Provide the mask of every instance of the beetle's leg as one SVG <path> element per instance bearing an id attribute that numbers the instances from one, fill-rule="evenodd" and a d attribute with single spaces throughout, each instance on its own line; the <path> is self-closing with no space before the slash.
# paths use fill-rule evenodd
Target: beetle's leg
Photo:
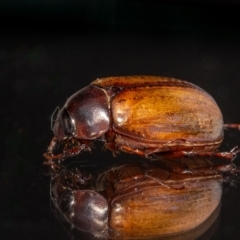
<path id="1" fill-rule="evenodd" d="M 70 149 L 68 149 L 59 154 L 55 155 L 47 153 L 44 153 L 44 157 L 48 160 L 43 163 L 46 165 L 52 165 L 54 161 L 55 162 L 60 162 L 64 160 L 69 157 L 74 156 L 78 154 L 83 150 L 85 150 L 85 146 L 80 145 L 80 146 L 75 147 Z"/>
<path id="2" fill-rule="evenodd" d="M 171 154 L 172 157 L 182 157 L 186 155 L 185 152 L 185 151 L 191 151 L 193 148 L 194 150 L 194 144 L 184 139 L 177 139 L 173 140 L 163 144 L 156 148 L 152 148 L 144 150 L 145 157 L 148 158 L 152 156 L 150 155 L 161 155 L 167 153 L 167 154 Z M 181 146 L 181 150 L 174 149 L 174 148 L 178 147 Z M 184 152 L 184 148 L 185 150 Z"/>
<path id="3" fill-rule="evenodd" d="M 194 144 L 184 139 L 176 139 L 166 143 L 160 144 L 156 147 L 150 147 L 152 148 L 147 147 L 143 148 L 145 147 L 136 148 L 126 145 L 122 145 L 117 148 L 120 149 L 120 150 L 131 154 L 135 154 L 146 158 L 153 158 L 154 156 L 155 155 L 160 156 L 166 154 L 171 154 L 172 157 L 181 157 L 186 155 L 185 152 L 190 151 L 191 151 L 195 148 Z M 202 150 L 205 147 L 201 147 Z M 182 150 L 177 150 L 180 149 Z"/>
<path id="4" fill-rule="evenodd" d="M 48 152 L 44 154 L 44 157 L 48 160 L 43 163 L 47 165 L 52 165 L 54 161 L 55 162 L 60 162 L 66 159 L 66 158 L 74 156 L 80 153 L 81 151 L 86 150 L 90 151 L 91 150 L 90 143 L 89 141 L 79 141 L 75 139 L 67 139 L 66 138 L 64 147 L 63 152 L 55 155 L 53 152 L 54 148 L 56 147 L 57 141 L 55 138 L 53 138 L 48 149 Z"/>
<path id="5" fill-rule="evenodd" d="M 186 155 L 184 151 L 173 151 L 169 145 L 185 144 L 187 149 L 190 150 L 193 148 L 193 144 L 189 142 L 184 139 L 175 139 L 177 140 L 170 141 L 158 147 L 152 148 L 135 149 L 130 147 L 131 146 L 124 146 L 124 145 L 119 147 L 120 150 L 128 153 L 133 154 L 139 155 L 146 158 L 152 158 L 156 155 L 159 156 L 167 154 L 167 156 L 176 157 L 182 157 Z"/>
<path id="6" fill-rule="evenodd" d="M 202 167 L 194 169 L 190 169 L 189 172 L 190 173 L 194 175 L 195 174 L 201 174 L 205 175 L 210 174 L 221 174 L 225 173 L 232 174 L 238 174 L 240 173 L 240 169 L 238 169 L 232 162 L 231 164 L 227 164 L 217 165 L 209 167 Z"/>
<path id="7" fill-rule="evenodd" d="M 117 154 L 119 154 L 119 149 L 116 145 L 115 143 L 110 142 L 106 142 L 103 147 L 103 150 L 106 150 L 107 149 L 111 151 L 114 157 L 116 157 Z"/>
<path id="8" fill-rule="evenodd" d="M 47 152 L 48 154 L 49 152 L 49 155 L 53 154 L 53 151 L 56 147 L 58 143 L 59 145 L 59 140 L 55 137 L 53 137 L 48 147 Z"/>
<path id="9" fill-rule="evenodd" d="M 230 129 L 228 128 L 232 129 L 236 129 L 240 130 L 240 124 L 225 124 L 223 125 L 225 129 Z"/>
<path id="10" fill-rule="evenodd" d="M 240 148 L 237 146 L 235 147 L 231 150 L 228 152 L 185 152 L 185 155 L 187 156 L 191 156 L 208 157 L 214 157 L 226 159 L 226 160 L 233 161 L 239 153 L 240 152 Z"/>
<path id="11" fill-rule="evenodd" d="M 150 160 L 152 164 L 159 166 L 162 168 L 166 169 L 170 172 L 174 172 L 182 174 L 192 174 L 191 169 L 198 167 L 199 167 L 199 163 L 195 163 L 194 159 L 189 157 L 184 156 L 180 155 L 182 156 L 171 158 L 173 157 L 169 155 L 165 155 L 165 157 L 160 156 Z M 192 164 L 189 164 L 190 163 Z"/>
<path id="12" fill-rule="evenodd" d="M 104 147 L 103 145 L 103 150 L 106 150 L 107 149 L 111 151 L 114 157 L 116 157 L 116 156 L 119 152 L 119 148 L 116 143 L 115 141 L 116 137 L 116 134 L 110 129 L 105 135 L 103 139 L 105 142 Z"/>
<path id="13" fill-rule="evenodd" d="M 173 170 L 175 172 L 177 172 L 182 174 L 186 174 L 197 175 L 206 175 L 228 173 L 234 173 L 238 171 L 239 172 L 234 166 L 233 164 L 222 164 L 224 165 L 219 165 L 206 167 L 202 167 L 190 169 L 182 168 L 184 169 L 179 168 L 175 169 L 174 167 Z"/>
<path id="14" fill-rule="evenodd" d="M 163 167 L 171 171 L 182 174 L 201 175 L 217 174 L 228 173 L 239 173 L 240 171 L 233 163 L 228 160 L 224 158 L 212 157 L 214 156 L 208 157 L 200 157 L 196 155 L 192 155 L 194 156 L 186 156 L 178 158 L 167 158 L 155 159 L 156 161 L 157 162 L 153 161 L 151 162 L 154 163 Z"/>
<path id="15" fill-rule="evenodd" d="M 146 157 L 146 153 L 144 149 L 134 149 L 128 146 L 120 146 L 119 149 L 124 152 L 131 154 L 135 154 L 143 157 Z"/>
<path id="16" fill-rule="evenodd" d="M 59 144 L 59 140 L 55 137 L 53 137 L 48 147 L 47 152 L 42 155 L 47 159 L 47 160 L 48 161 L 43 163 L 47 165 L 52 165 L 52 160 L 56 161 L 60 159 L 61 157 L 59 156 L 63 154 L 54 155 L 53 152 L 57 147 L 57 144 Z"/>
<path id="17" fill-rule="evenodd" d="M 172 152 L 158 152 L 153 154 L 153 156 L 155 156 L 158 158 L 163 158 L 176 159 L 184 157 L 195 157 L 193 156 L 200 157 L 214 157 L 224 159 L 230 162 L 232 162 L 240 151 L 240 150 L 239 150 L 232 152 L 233 151 L 227 152 L 193 152 L 195 151 L 189 152 L 182 151 Z"/>
<path id="18" fill-rule="evenodd" d="M 231 161 L 233 161 L 238 154 L 240 153 L 240 149 L 239 146 L 234 147 L 233 149 L 228 152 L 222 152 L 212 151 L 211 146 L 207 147 L 208 151 L 206 151 L 206 148 L 199 149 L 195 150 L 196 148 L 193 143 L 191 143 L 183 139 L 178 139 L 171 141 L 166 144 L 163 145 L 158 148 L 154 149 L 149 149 L 145 152 L 146 156 L 144 157 L 148 157 L 149 155 L 153 155 L 167 157 L 177 158 L 187 156 L 211 157 L 213 157 L 222 158 Z M 177 143 L 183 143 L 183 147 L 182 145 L 183 150 L 171 150 L 171 145 L 175 144 Z M 168 146 L 170 147 L 169 151 L 161 151 Z"/>

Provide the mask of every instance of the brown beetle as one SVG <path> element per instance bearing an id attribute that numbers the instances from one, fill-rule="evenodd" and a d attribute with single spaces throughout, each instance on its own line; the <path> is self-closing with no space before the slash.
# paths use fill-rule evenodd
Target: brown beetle
<path id="1" fill-rule="evenodd" d="M 164 167 L 162 165 L 168 166 L 168 161 L 165 159 L 156 161 L 151 163 L 142 161 L 124 163 L 105 171 L 99 176 L 94 179 L 81 173 L 82 169 L 73 171 L 63 167 L 60 172 L 55 172 L 51 185 L 51 195 L 53 204 L 60 212 L 65 219 L 74 227 L 92 234 L 98 237 L 107 237 L 111 239 L 142 239 L 172 235 L 188 231 L 197 227 L 207 219 L 219 205 L 221 199 L 222 189 L 222 176 L 221 172 L 210 171 L 194 175 L 190 174 L 180 174 Z M 212 159 L 199 158 L 194 155 L 191 162 L 195 162 L 195 169 L 200 168 L 206 160 L 210 168 Z M 188 158 L 183 158 L 178 160 L 182 162 L 188 161 Z"/>
<path id="2" fill-rule="evenodd" d="M 212 155 L 213 153 L 231 160 L 236 155 L 236 151 L 225 153 L 214 153 L 220 145 L 223 139 L 223 118 L 220 110 L 213 98 L 201 88 L 191 83 L 175 79 L 162 77 L 140 76 L 133 76 L 131 77 L 114 77 L 98 79 L 86 87 L 72 95 L 67 101 L 64 106 L 59 112 L 53 128 L 54 135 L 47 152 L 45 156 L 48 160 L 48 164 L 51 164 L 52 160 L 62 160 L 69 156 L 75 155 L 84 150 L 90 150 L 90 144 L 92 140 L 99 139 L 105 141 L 105 147 L 111 150 L 115 153 L 119 150 L 147 157 L 153 154 L 160 154 L 167 153 L 173 156 L 197 154 L 204 155 Z M 64 147 L 63 152 L 59 154 L 53 154 L 60 142 Z"/>

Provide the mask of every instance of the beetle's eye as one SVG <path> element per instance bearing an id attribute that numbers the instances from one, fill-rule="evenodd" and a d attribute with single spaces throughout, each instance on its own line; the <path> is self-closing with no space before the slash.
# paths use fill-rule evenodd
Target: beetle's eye
<path id="1" fill-rule="evenodd" d="M 70 116 L 67 111 L 68 110 L 64 110 L 62 113 L 62 124 L 64 131 L 65 135 L 69 135 L 67 136 L 71 135 L 72 136 L 74 132 L 75 127 L 74 126 L 73 122 Z"/>

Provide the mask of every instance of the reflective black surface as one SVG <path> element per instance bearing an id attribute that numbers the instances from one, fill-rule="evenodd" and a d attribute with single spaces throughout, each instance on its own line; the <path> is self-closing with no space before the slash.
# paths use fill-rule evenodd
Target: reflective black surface
<path id="1" fill-rule="evenodd" d="M 238 105 L 240 101 L 240 36 L 237 21 L 240 6 L 223 4 L 215 6 L 206 4 L 190 5 L 185 2 L 179 5 L 163 5 L 154 1 L 149 3 L 142 1 L 110 1 L 103 1 L 102 5 L 92 1 L 88 5 L 84 4 L 78 8 L 72 18 L 67 14 L 68 8 L 56 15 L 47 14 L 45 8 L 36 8 L 32 11 L 12 6 L 5 6 L 1 12 L 2 25 L 0 43 L 0 73 L 1 105 L 0 154 L 1 158 L 0 167 L 0 239 L 72 239 L 56 219 L 51 209 L 49 189 L 50 179 L 45 174 L 45 170 L 42 164 L 44 160 L 42 155 L 46 150 L 52 136 L 51 125 L 51 115 L 57 106 L 61 107 L 69 96 L 99 77 L 123 75 L 158 75 L 178 78 L 192 82 L 200 86 L 213 96 L 222 110 L 225 122 L 240 122 L 240 113 Z M 218 227 L 210 239 L 238 239 L 240 234 L 240 185 L 236 182 L 225 185 Z M 97 144 L 92 153 L 85 153 L 78 157 L 91 162 L 97 161 L 114 160 L 110 153 L 101 151 L 101 145 Z M 223 149 L 228 150 L 240 143 L 240 131 L 226 131 L 227 136 Z M 235 162 L 240 165 L 239 156 Z"/>

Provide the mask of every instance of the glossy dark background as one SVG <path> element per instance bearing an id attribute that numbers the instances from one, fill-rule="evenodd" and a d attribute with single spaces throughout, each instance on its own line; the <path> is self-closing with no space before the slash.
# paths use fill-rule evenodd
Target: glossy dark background
<path id="1" fill-rule="evenodd" d="M 62 106 L 67 98 L 76 91 L 87 85 L 93 80 L 99 77 L 122 75 L 156 75 L 173 77 L 187 80 L 200 86 L 206 90 L 215 98 L 223 112 L 225 122 L 240 122 L 240 31 L 238 22 L 240 6 L 233 1 L 176 1 L 116 1 L 112 0 L 58 1 L 25 1 L 20 2 L 10 1 L 1 1 L 0 6 L 1 27 L 0 32 L 0 99 L 1 103 L 0 154 L 1 158 L 0 167 L 0 239 L 59 239 L 71 239 L 56 220 L 50 208 L 49 193 L 49 178 L 45 176 L 42 166 L 44 152 L 52 136 L 50 125 L 51 114 L 57 106 Z M 239 239 L 240 231 L 240 186 L 224 187 L 223 204 L 219 226 L 212 239 Z M 81 159 L 101 162 L 112 157 L 95 149 L 94 154 L 84 154 Z M 224 145 L 227 150 L 240 142 L 240 133 L 234 131 Z M 240 165 L 239 158 L 235 162 Z"/>

